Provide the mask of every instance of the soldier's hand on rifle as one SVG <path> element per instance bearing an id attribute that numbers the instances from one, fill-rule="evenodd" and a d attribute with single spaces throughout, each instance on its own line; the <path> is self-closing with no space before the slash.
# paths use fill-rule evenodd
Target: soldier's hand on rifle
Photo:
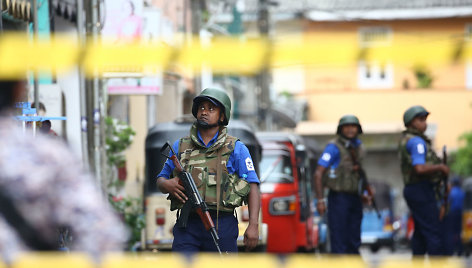
<path id="1" fill-rule="evenodd" d="M 367 194 L 368 195 L 364 194 L 361 197 L 363 204 L 365 204 L 371 206 L 372 204 L 372 196 Z"/>
<path id="2" fill-rule="evenodd" d="M 319 213 L 321 217 L 322 216 L 325 214 L 326 210 L 326 205 L 324 200 L 323 199 L 319 199 L 316 205 L 318 213 Z"/>
<path id="3" fill-rule="evenodd" d="M 256 247 L 259 238 L 258 229 L 258 224 L 252 224 L 250 223 L 247 228 L 244 234 L 244 239 L 243 241 L 247 251 L 251 250 Z"/>
<path id="4" fill-rule="evenodd" d="M 449 172 L 450 170 L 448 166 L 444 164 L 438 164 L 440 165 L 440 169 L 443 174 L 447 176 L 448 174 L 449 176 Z"/>
<path id="5" fill-rule="evenodd" d="M 185 203 L 185 201 L 189 199 L 188 198 L 185 194 L 184 192 L 185 190 L 184 186 L 180 185 L 179 182 L 179 178 L 177 177 L 173 177 L 175 178 L 167 179 L 162 181 L 161 187 L 163 190 L 163 192 L 167 192 L 168 193 L 179 200 L 180 202 Z"/>

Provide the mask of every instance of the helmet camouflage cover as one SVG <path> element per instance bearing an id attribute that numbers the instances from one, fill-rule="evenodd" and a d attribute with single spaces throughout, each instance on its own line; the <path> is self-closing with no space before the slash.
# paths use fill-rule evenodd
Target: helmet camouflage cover
<path id="1" fill-rule="evenodd" d="M 337 129 L 337 132 L 336 132 L 338 135 L 341 134 L 341 128 L 343 125 L 352 124 L 357 125 L 358 127 L 358 134 L 362 134 L 363 133 L 362 128 L 360 124 L 359 120 L 356 116 L 352 115 L 344 115 L 339 121 Z"/>
<path id="2" fill-rule="evenodd" d="M 413 106 L 407 109 L 404 114 L 403 117 L 403 121 L 405 126 L 406 126 L 416 117 L 422 115 L 429 115 L 429 112 L 422 106 L 416 105 L 418 106 Z"/>
<path id="3" fill-rule="evenodd" d="M 192 112 L 193 116 L 197 118 L 197 111 L 199 103 L 205 100 L 209 101 L 222 108 L 225 118 L 222 125 L 227 125 L 229 121 L 231 112 L 231 101 L 228 95 L 225 91 L 219 89 L 211 88 L 206 88 L 197 96 L 193 99 Z"/>

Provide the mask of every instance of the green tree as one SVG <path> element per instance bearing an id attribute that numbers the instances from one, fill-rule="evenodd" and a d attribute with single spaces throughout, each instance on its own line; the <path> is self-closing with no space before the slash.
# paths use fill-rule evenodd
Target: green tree
<path id="1" fill-rule="evenodd" d="M 126 177 L 126 163 L 125 150 L 132 144 L 135 132 L 129 125 L 114 118 L 109 117 L 105 118 L 106 130 L 106 153 L 108 161 L 107 192 L 110 203 L 126 225 L 131 233 L 128 243 L 128 250 L 134 249 L 135 244 L 141 240 L 141 231 L 145 226 L 145 218 L 142 206 L 142 198 L 138 198 L 125 196 L 123 188 Z"/>
<path id="2" fill-rule="evenodd" d="M 427 67 L 420 65 L 414 67 L 414 73 L 417 80 L 417 87 L 420 88 L 431 88 L 434 80 L 430 70 Z"/>
<path id="3" fill-rule="evenodd" d="M 128 249 L 132 251 L 135 247 L 135 244 L 141 240 L 141 231 L 145 226 L 145 216 L 143 212 L 142 203 L 142 198 L 126 197 L 116 197 L 109 194 L 109 201 L 112 206 L 126 225 L 131 233 L 128 242 Z"/>
<path id="4" fill-rule="evenodd" d="M 463 142 L 464 145 L 458 149 L 458 151 L 454 153 L 452 157 L 454 160 L 451 167 L 454 172 L 455 173 L 463 177 L 467 177 L 472 175 L 472 132 L 467 132 L 458 139 Z"/>

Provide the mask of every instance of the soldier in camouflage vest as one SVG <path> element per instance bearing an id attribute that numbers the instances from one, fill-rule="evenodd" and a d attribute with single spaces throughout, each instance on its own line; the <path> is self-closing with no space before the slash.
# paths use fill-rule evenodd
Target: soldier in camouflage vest
<path id="1" fill-rule="evenodd" d="M 329 188 L 328 203 L 328 222 L 331 246 L 331 253 L 342 254 L 359 254 L 359 248 L 361 241 L 360 235 L 362 216 L 362 201 L 369 202 L 371 198 L 362 193 L 360 187 L 359 165 L 362 163 L 363 153 L 361 142 L 358 138 L 358 134 L 362 134 L 362 129 L 357 117 L 353 115 L 345 115 L 340 119 L 337 130 L 337 137 L 329 142 L 318 162 L 314 177 L 315 177 L 316 195 L 318 199 L 317 204 L 317 210 L 322 216 L 325 212 L 326 208 L 323 191 L 325 187 Z"/>
<path id="2" fill-rule="evenodd" d="M 189 136 L 180 139 L 175 142 L 173 147 L 185 170 L 191 174 L 202 198 L 208 205 L 220 239 L 220 247 L 222 251 L 237 252 L 238 223 L 233 210 L 245 202 L 249 207 L 249 223 L 244 236 L 244 244 L 248 250 L 254 248 L 258 241 L 258 221 L 260 204 L 259 181 L 248 148 L 235 137 L 228 135 L 226 126 L 230 118 L 231 102 L 227 94 L 221 90 L 206 88 L 193 101 L 192 112 L 197 120 L 191 127 Z M 182 252 L 217 251 L 211 236 L 205 229 L 197 213 L 192 213 L 189 218 L 186 229 L 175 225 L 173 229 L 174 240 L 172 247 L 173 251 Z M 187 199 L 183 186 L 179 185 L 173 162 L 168 159 L 157 179 L 158 186 L 163 193 L 168 193 L 171 200 L 171 210 L 179 209 Z"/>
<path id="3" fill-rule="evenodd" d="M 414 106 L 405 111 L 403 118 L 404 124 L 407 129 L 402 133 L 402 137 L 399 145 L 399 150 L 401 161 L 401 169 L 405 186 L 403 192 L 404 197 L 413 217 L 415 228 L 411 243 L 412 249 L 414 255 L 442 255 L 444 252 L 441 230 L 441 224 L 439 218 L 439 212 L 435 190 L 435 186 L 441 175 L 449 173 L 449 168 L 443 164 L 432 149 L 430 139 L 424 135 L 427 127 L 426 119 L 429 113 L 423 106 Z"/>

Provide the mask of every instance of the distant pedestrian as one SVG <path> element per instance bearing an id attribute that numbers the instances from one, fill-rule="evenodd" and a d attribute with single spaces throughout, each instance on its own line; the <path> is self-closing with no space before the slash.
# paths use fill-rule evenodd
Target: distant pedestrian
<path id="1" fill-rule="evenodd" d="M 444 220 L 445 232 L 444 231 L 445 247 L 446 255 L 462 255 L 463 251 L 463 247 L 461 238 L 462 226 L 462 221 L 463 205 L 465 194 L 461 186 L 461 179 L 459 176 L 455 176 L 451 182 L 452 186 L 449 195 L 449 212 L 446 216 Z"/>
<path id="2" fill-rule="evenodd" d="M 345 115 L 340 119 L 337 130 L 337 138 L 329 142 L 325 148 L 318 162 L 318 165 L 315 171 L 315 181 L 317 201 L 317 209 L 321 216 L 326 212 L 326 206 L 323 193 L 324 187 L 329 188 L 328 202 L 328 225 L 330 237 L 331 249 L 331 253 L 340 254 L 359 254 L 359 248 L 361 244 L 361 223 L 363 215 L 363 202 L 369 202 L 371 197 L 363 195 L 359 186 L 361 182 L 359 171 L 362 165 L 363 153 L 362 144 L 358 136 L 362 132 L 362 128 L 357 117 L 353 115 Z"/>
<path id="3" fill-rule="evenodd" d="M 82 163 L 78 161 L 62 142 L 39 135 L 34 138 L 28 135 L 24 135 L 18 123 L 12 119 L 14 114 L 10 108 L 14 107 L 14 103 L 22 100 L 26 89 L 24 81 L 0 81 L 0 150 L 0 255 L 5 263 L 12 263 L 22 252 L 31 251 L 57 250 L 59 246 L 57 239 L 57 233 L 60 228 L 68 228 L 73 237 L 70 249 L 87 252 L 98 261 L 101 254 L 110 250 L 121 250 L 126 240 L 126 229 L 102 195 L 90 176 L 82 170 Z"/>
<path id="4" fill-rule="evenodd" d="M 411 243 L 412 249 L 414 255 L 444 255 L 444 250 L 441 230 L 442 228 L 439 216 L 438 202 L 435 190 L 435 184 L 440 180 L 442 176 L 449 174 L 449 168 L 442 163 L 432 148 L 431 140 L 424 134 L 427 128 L 426 121 L 429 113 L 423 106 L 413 106 L 406 110 L 403 116 L 403 121 L 407 130 L 403 131 L 399 146 L 399 150 L 401 159 L 401 169 L 405 186 L 403 192 L 404 197 L 413 217 L 414 223 L 414 231 Z"/>
<path id="5" fill-rule="evenodd" d="M 52 126 L 52 124 L 50 120 L 44 120 L 38 123 L 39 128 L 39 132 L 43 134 L 54 136 L 58 136 L 56 132 L 51 128 Z M 37 115 L 42 117 L 46 117 L 46 113 L 47 111 L 45 106 L 41 101 L 37 106 L 35 102 L 34 101 L 31 105 L 31 108 L 35 108 L 37 109 L 36 111 Z"/>
<path id="6" fill-rule="evenodd" d="M 41 102 L 40 101 L 38 105 L 35 104 L 37 103 L 33 102 L 31 104 L 31 108 L 35 108 L 36 109 L 36 113 L 38 116 L 42 116 L 42 117 L 46 116 L 46 111 L 47 113 L 45 105 Z M 37 105 L 39 107 L 36 107 Z"/>

